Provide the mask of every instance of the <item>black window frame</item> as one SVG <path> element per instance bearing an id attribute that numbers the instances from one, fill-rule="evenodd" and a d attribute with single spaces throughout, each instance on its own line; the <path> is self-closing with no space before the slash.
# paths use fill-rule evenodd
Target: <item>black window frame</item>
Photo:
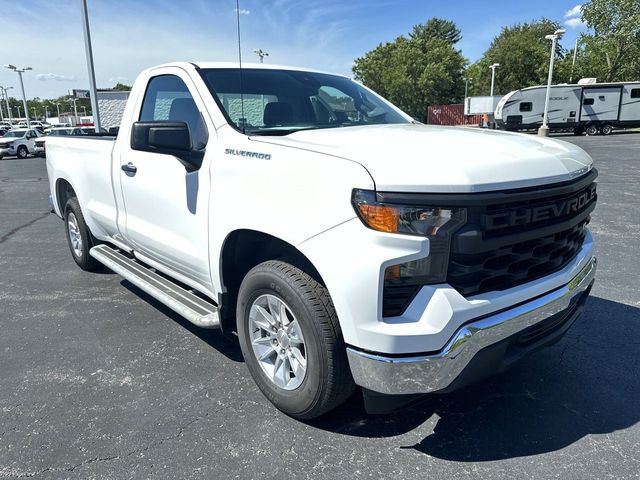
<path id="1" fill-rule="evenodd" d="M 583 99 L 583 106 L 590 106 L 594 105 L 595 101 L 595 99 L 591 97 L 589 97 Z"/>
<path id="2" fill-rule="evenodd" d="M 634 99 L 635 98 L 640 98 L 640 88 L 633 88 L 631 89 L 630 90 L 630 98 Z"/>
<path id="3" fill-rule="evenodd" d="M 520 102 L 519 107 L 519 111 L 522 112 L 532 112 L 533 107 L 533 103 L 531 102 Z M 527 109 L 523 108 L 525 105 L 529 107 Z"/>

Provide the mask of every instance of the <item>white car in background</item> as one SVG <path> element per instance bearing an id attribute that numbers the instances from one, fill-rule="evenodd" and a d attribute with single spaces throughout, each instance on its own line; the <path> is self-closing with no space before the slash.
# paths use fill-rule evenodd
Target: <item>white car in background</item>
<path id="1" fill-rule="evenodd" d="M 6 132 L 4 136 L 0 138 L 0 158 L 7 156 L 16 156 L 22 159 L 27 158 L 30 153 L 35 154 L 35 139 L 43 135 L 35 129 L 24 129 L 20 128 Z"/>

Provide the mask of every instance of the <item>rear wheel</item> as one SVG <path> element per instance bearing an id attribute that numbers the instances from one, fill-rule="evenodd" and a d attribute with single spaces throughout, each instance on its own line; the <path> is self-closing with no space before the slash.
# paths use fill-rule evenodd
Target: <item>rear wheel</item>
<path id="1" fill-rule="evenodd" d="M 28 157 L 28 150 L 26 146 L 22 145 L 18 147 L 17 152 L 17 157 L 21 159 L 24 159 Z"/>
<path id="2" fill-rule="evenodd" d="M 585 131 L 588 136 L 594 136 L 598 134 L 599 132 L 599 127 L 593 124 L 588 126 L 587 126 Z"/>
<path id="3" fill-rule="evenodd" d="M 612 133 L 613 129 L 613 127 L 609 124 L 604 124 L 600 129 L 600 133 L 603 135 L 608 135 Z"/>
<path id="4" fill-rule="evenodd" d="M 237 307 L 238 331 L 242 352 L 252 377 L 265 396 L 279 409 L 295 418 L 308 419 L 318 417 L 339 405 L 352 393 L 355 387 L 349 370 L 345 347 L 336 313 L 326 288 L 300 269 L 281 261 L 267 261 L 253 268 L 245 277 L 240 288 Z"/>
<path id="5" fill-rule="evenodd" d="M 89 255 L 89 251 L 94 244 L 95 246 L 95 241 L 86 224 L 76 197 L 72 197 L 67 202 L 64 211 L 64 219 L 69 247 L 73 258 L 77 265 L 84 270 L 89 271 L 95 271 L 99 269 L 101 264 Z"/>

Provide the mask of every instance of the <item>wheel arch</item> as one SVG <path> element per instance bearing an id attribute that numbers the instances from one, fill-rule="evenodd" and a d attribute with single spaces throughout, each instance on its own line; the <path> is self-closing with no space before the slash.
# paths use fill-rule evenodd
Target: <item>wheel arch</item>
<path id="1" fill-rule="evenodd" d="M 250 229 L 239 229 L 230 233 L 224 240 L 219 259 L 219 271 L 223 292 L 219 301 L 221 307 L 220 314 L 223 330 L 231 331 L 236 329 L 236 307 L 238 291 L 243 279 L 252 268 L 261 263 L 270 260 L 282 260 L 302 270 L 326 287 L 325 283 L 317 269 L 309 259 L 295 246 L 273 235 Z"/>
<path id="2" fill-rule="evenodd" d="M 77 194 L 69 181 L 63 178 L 58 178 L 56 181 L 55 188 L 56 202 L 60 212 L 61 216 L 64 216 L 64 209 L 67 202 L 69 198 L 76 197 L 77 199 Z"/>

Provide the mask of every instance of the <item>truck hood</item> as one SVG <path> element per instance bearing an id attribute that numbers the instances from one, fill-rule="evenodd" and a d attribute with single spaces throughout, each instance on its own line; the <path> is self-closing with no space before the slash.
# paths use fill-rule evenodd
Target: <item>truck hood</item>
<path id="1" fill-rule="evenodd" d="M 310 130 L 302 131 L 280 137 L 252 137 L 252 140 L 318 152 L 358 162 L 369 171 L 379 191 L 434 192 L 475 192 L 519 188 L 565 181 L 581 176 L 592 168 L 592 159 L 581 149 L 570 143 L 529 135 L 461 127 L 445 127 L 409 124 L 395 124 Z"/>

